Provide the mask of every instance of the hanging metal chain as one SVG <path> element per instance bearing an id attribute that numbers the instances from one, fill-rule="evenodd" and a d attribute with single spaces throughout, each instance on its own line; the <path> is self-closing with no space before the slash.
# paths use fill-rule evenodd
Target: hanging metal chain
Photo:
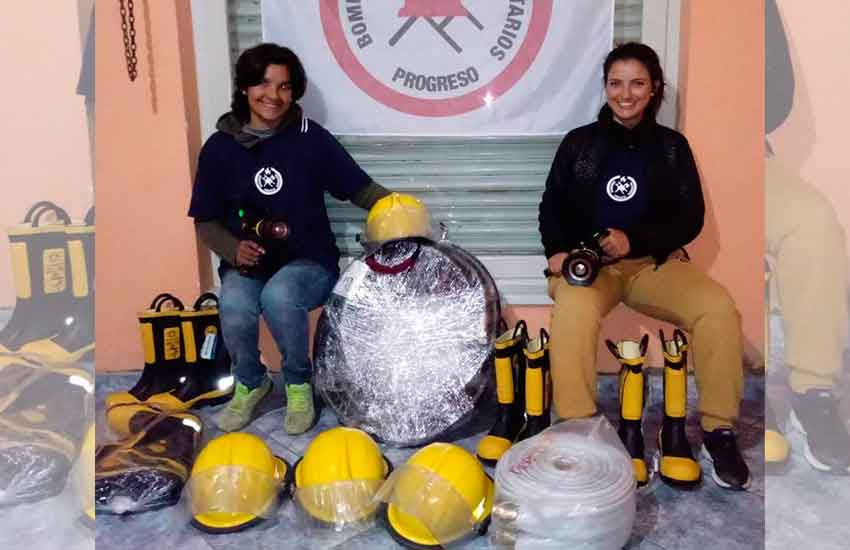
<path id="1" fill-rule="evenodd" d="M 125 6 L 124 0 L 119 0 L 121 19 L 121 25 L 123 36 L 127 69 L 131 83 L 136 79 L 137 73 L 136 39 L 134 6 L 134 0 L 127 0 L 127 6 Z"/>

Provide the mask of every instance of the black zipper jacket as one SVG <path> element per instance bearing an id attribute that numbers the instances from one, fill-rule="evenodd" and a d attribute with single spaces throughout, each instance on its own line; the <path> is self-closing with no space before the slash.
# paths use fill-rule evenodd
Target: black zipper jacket
<path id="1" fill-rule="evenodd" d="M 569 131 L 560 145 L 553 162 L 539 208 L 539 226 L 546 257 L 550 257 L 560 252 L 569 252 L 603 227 L 596 227 L 596 194 L 600 176 L 609 151 L 616 147 L 638 147 L 648 156 L 646 178 L 649 194 L 647 208 L 641 221 L 626 233 L 632 250 L 627 257 L 653 256 L 657 264 L 663 263 L 671 253 L 694 240 L 702 229 L 704 220 L 704 201 L 699 177 L 691 150 L 686 138 L 676 131 L 646 119 L 631 130 L 614 121 L 611 109 L 606 104 L 600 111 L 597 122 Z"/>

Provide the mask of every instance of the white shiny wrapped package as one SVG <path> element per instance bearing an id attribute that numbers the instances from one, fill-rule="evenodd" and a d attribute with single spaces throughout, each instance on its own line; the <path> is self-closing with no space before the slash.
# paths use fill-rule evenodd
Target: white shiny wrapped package
<path id="1" fill-rule="evenodd" d="M 424 444 L 469 418 L 486 387 L 494 341 L 497 335 L 500 313 L 498 292 L 491 276 L 471 254 L 448 242 L 417 238 L 390 242 L 354 261 L 343 273 L 324 309 L 317 328 L 314 381 L 325 402 L 332 406 L 342 424 L 362 429 L 385 443 L 404 447 Z"/>
<path id="2" fill-rule="evenodd" d="M 514 445 L 499 459 L 495 474 L 496 493 L 489 538 L 496 548 L 524 549 L 621 550 L 630 537 L 636 514 L 635 483 L 631 461 L 614 429 L 603 416 L 573 420 L 557 424 L 538 435 Z"/>

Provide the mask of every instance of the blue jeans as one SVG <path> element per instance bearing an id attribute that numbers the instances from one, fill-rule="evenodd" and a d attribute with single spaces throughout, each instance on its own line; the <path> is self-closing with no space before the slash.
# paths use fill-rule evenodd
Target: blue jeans
<path id="1" fill-rule="evenodd" d="M 223 338 L 232 359 L 232 372 L 237 381 L 252 389 L 261 385 L 266 375 L 265 368 L 261 363 L 258 349 L 259 327 L 259 315 L 263 315 L 282 356 L 282 371 L 285 384 L 300 384 L 311 381 L 312 366 L 308 356 L 309 334 L 308 311 L 324 304 L 338 278 L 338 273 L 313 261 L 301 259 L 287 264 L 266 280 L 246 277 L 239 274 L 237 270 L 228 268 L 221 271 L 221 294 L 219 306 Z"/>

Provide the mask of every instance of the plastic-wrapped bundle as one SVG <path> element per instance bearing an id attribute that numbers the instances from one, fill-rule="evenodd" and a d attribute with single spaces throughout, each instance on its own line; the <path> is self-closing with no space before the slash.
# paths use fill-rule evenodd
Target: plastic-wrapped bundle
<path id="1" fill-rule="evenodd" d="M 486 385 L 487 369 L 497 333 L 500 314 L 498 292 L 491 276 L 473 256 L 455 245 L 417 238 L 388 242 L 374 252 L 354 261 L 343 273 L 320 318 L 316 336 L 315 383 L 325 401 L 330 404 L 343 424 L 362 429 L 390 445 L 413 446 L 429 442 L 454 425 L 467 420 Z"/>
<path id="2" fill-rule="evenodd" d="M 167 414 L 140 407 L 140 411 L 133 416 L 130 423 L 132 434 L 124 439 L 98 447 L 95 457 L 95 508 L 98 513 L 117 514 L 139 513 L 173 505 L 178 502 L 189 472 L 195 452 L 200 441 L 202 426 L 199 418 L 188 413 Z"/>
<path id="3" fill-rule="evenodd" d="M 14 358 L 4 358 L 0 363 L 0 508 L 40 500 L 57 495 L 65 488 L 68 475 L 77 456 L 90 417 L 88 412 L 94 387 L 90 373 L 84 369 L 73 366 L 55 367 L 27 362 Z"/>
<path id="4" fill-rule="evenodd" d="M 630 535 L 635 517 L 635 482 L 631 462 L 615 431 L 603 416 L 590 419 L 572 420 L 558 424 L 536 436 L 516 444 L 503 455 L 497 465 L 495 474 L 496 494 L 490 531 L 492 544 L 500 548 L 528 549 L 619 550 L 624 546 Z"/>

